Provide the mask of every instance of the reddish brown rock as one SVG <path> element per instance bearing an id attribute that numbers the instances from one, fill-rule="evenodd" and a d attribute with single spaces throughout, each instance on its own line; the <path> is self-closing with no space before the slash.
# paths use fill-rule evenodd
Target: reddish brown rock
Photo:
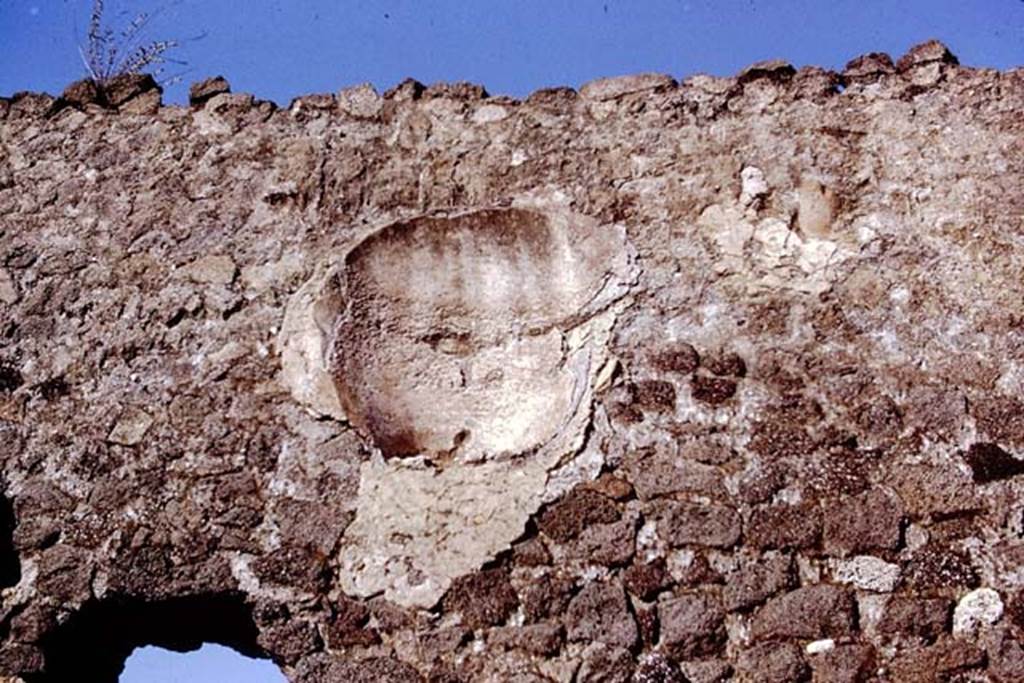
<path id="1" fill-rule="evenodd" d="M 681 664 L 680 669 L 689 683 L 726 683 L 733 680 L 734 669 L 729 660 L 724 658 L 711 658 L 707 659 L 693 660 Z"/>
<path id="2" fill-rule="evenodd" d="M 810 680 L 810 670 L 798 645 L 786 643 L 761 643 L 741 652 L 737 662 L 737 672 L 741 681 L 772 683 L 798 683 Z"/>
<path id="3" fill-rule="evenodd" d="M 561 625 L 544 624 L 495 628 L 488 632 L 488 644 L 507 649 L 519 649 L 537 656 L 550 656 L 556 654 L 560 649 L 564 635 Z"/>
<path id="4" fill-rule="evenodd" d="M 634 519 L 626 518 L 610 524 L 594 524 L 586 528 L 568 545 L 567 556 L 575 559 L 584 564 L 594 564 L 609 567 L 613 567 L 627 564 L 633 557 L 636 541 L 636 524 Z"/>
<path id="5" fill-rule="evenodd" d="M 748 83 L 755 80 L 762 79 L 766 79 L 774 81 L 782 81 L 790 79 L 796 72 L 795 68 L 789 63 L 784 60 L 778 59 L 771 59 L 758 62 L 744 69 L 738 76 L 739 83 Z"/>
<path id="6" fill-rule="evenodd" d="M 723 589 L 723 604 L 728 611 L 745 610 L 755 607 L 779 592 L 791 587 L 794 581 L 793 560 L 789 555 L 775 554 L 756 558 L 744 564 L 735 572 L 726 576 Z"/>
<path id="7" fill-rule="evenodd" d="M 856 57 L 847 63 L 843 71 L 843 77 L 849 82 L 872 82 L 885 75 L 895 73 L 895 66 L 889 54 L 873 52 Z"/>
<path id="8" fill-rule="evenodd" d="M 971 412 L 976 418 L 979 430 L 983 436 L 987 436 L 989 441 L 1013 448 L 1024 448 L 1024 401 L 1014 397 L 1002 396 L 983 396 L 979 400 L 971 402 Z"/>
<path id="9" fill-rule="evenodd" d="M 912 683 L 929 683 L 939 680 L 948 680 L 955 674 L 965 672 L 983 665 L 985 661 L 985 652 L 972 643 L 947 637 L 930 646 L 916 648 L 905 652 L 893 661 L 891 671 L 896 680 Z"/>
<path id="10" fill-rule="evenodd" d="M 708 496 L 715 499 L 719 499 L 725 496 L 724 475 L 719 468 L 690 460 L 681 454 L 677 455 L 665 450 L 651 448 L 637 451 L 628 455 L 625 462 L 625 468 L 638 496 L 645 500 L 674 493 L 685 492 Z"/>
<path id="11" fill-rule="evenodd" d="M 462 615 L 462 623 L 470 629 L 478 629 L 503 623 L 519 605 L 518 597 L 511 585 L 505 572 L 501 568 L 482 571 L 457 579 L 444 597 L 443 604 L 447 611 L 456 612 Z"/>
<path id="12" fill-rule="evenodd" d="M 229 93 L 231 90 L 229 83 L 223 76 L 215 76 L 192 84 L 189 89 L 189 104 L 194 107 L 198 107 L 202 106 L 210 99 L 218 94 Z"/>
<path id="13" fill-rule="evenodd" d="M 738 495 L 741 500 L 750 505 L 768 502 L 774 494 L 785 486 L 785 478 L 782 467 L 775 465 L 762 465 L 742 473 L 738 483 Z"/>
<path id="14" fill-rule="evenodd" d="M 393 657 L 372 657 L 356 660 L 349 657 L 336 657 L 326 653 L 320 653 L 305 659 L 297 669 L 296 676 L 306 680 L 343 681 L 354 683 L 412 683 L 422 681 L 422 676 L 413 666 Z"/>
<path id="15" fill-rule="evenodd" d="M 846 637 L 853 632 L 856 620 L 856 610 L 852 594 L 844 589 L 828 584 L 818 584 L 800 588 L 772 599 L 756 612 L 751 629 L 752 636 L 756 639 L 776 639 L 797 638 L 809 640 Z"/>
<path id="16" fill-rule="evenodd" d="M 766 461 L 771 462 L 786 458 L 794 458 L 805 457 L 811 454 L 816 446 L 816 442 L 806 430 L 807 420 L 801 418 L 797 410 L 787 410 L 778 415 L 764 418 L 755 423 L 748 448 L 763 457 Z"/>
<path id="17" fill-rule="evenodd" d="M 621 476 L 605 473 L 586 486 L 590 489 L 612 500 L 619 501 L 623 501 L 632 497 L 634 492 L 632 487 L 627 479 Z"/>
<path id="18" fill-rule="evenodd" d="M 716 654 L 725 643 L 725 630 L 724 626 L 725 612 L 717 598 L 710 593 L 685 593 L 680 596 L 659 602 L 660 630 L 660 645 L 678 659 L 689 659 Z"/>
<path id="19" fill-rule="evenodd" d="M 343 597 L 334 606 L 334 618 L 329 624 L 325 634 L 328 646 L 337 650 L 345 647 L 356 646 L 369 646 L 380 642 L 380 637 L 377 630 L 366 628 L 370 615 L 370 610 L 364 603 Z"/>
<path id="20" fill-rule="evenodd" d="M 684 375 L 694 372 L 700 364 L 700 358 L 695 348 L 691 345 L 684 342 L 678 342 L 670 347 L 663 349 L 654 356 L 653 363 L 655 367 L 664 372 L 672 372 Z"/>
<path id="21" fill-rule="evenodd" d="M 993 678 L 996 683 L 1009 683 L 1024 680 L 1024 643 L 1004 629 L 1000 629 L 986 636 L 985 645 L 988 657 L 988 664 L 987 673 Z"/>
<path id="22" fill-rule="evenodd" d="M 746 541 L 752 546 L 759 549 L 802 549 L 814 547 L 819 543 L 823 524 L 821 512 L 817 505 L 793 505 L 780 504 L 755 508 L 745 528 Z"/>
<path id="23" fill-rule="evenodd" d="M 981 504 L 974 491 L 969 478 L 951 466 L 921 465 L 903 465 L 891 472 L 889 482 L 903 500 L 910 515 L 916 519 L 949 517 L 977 511 Z"/>
<path id="24" fill-rule="evenodd" d="M 595 643 L 584 650 L 582 663 L 575 679 L 581 683 L 628 683 L 631 679 L 635 669 L 635 659 L 628 649 L 617 647 L 610 647 L 602 643 Z"/>
<path id="25" fill-rule="evenodd" d="M 917 550 L 911 557 L 904 568 L 903 581 L 909 587 L 924 592 L 948 588 L 973 588 L 979 585 L 978 573 L 969 554 L 957 548 L 933 543 Z"/>
<path id="26" fill-rule="evenodd" d="M 316 592 L 324 590 L 328 579 L 328 570 L 325 558 L 313 549 L 293 546 L 285 546 L 272 555 L 266 555 L 254 563 L 254 572 L 265 584 L 300 586 L 305 590 Z"/>
<path id="27" fill-rule="evenodd" d="M 513 551 L 513 559 L 516 564 L 522 566 L 540 566 L 550 564 L 552 557 L 541 539 L 536 537 L 516 545 Z"/>
<path id="28" fill-rule="evenodd" d="M 623 574 L 623 582 L 627 590 L 632 594 L 644 600 L 651 600 L 661 591 L 669 587 L 672 582 L 672 576 L 668 573 L 664 559 L 659 558 L 649 563 L 643 564 L 634 564 L 625 570 Z"/>
<path id="29" fill-rule="evenodd" d="M 864 401 L 855 409 L 853 417 L 860 434 L 864 435 L 864 440 L 872 444 L 882 444 L 890 442 L 899 436 L 903 425 L 902 411 L 891 397 L 884 395 L 876 395 Z"/>
<path id="30" fill-rule="evenodd" d="M 133 99 L 140 97 L 148 93 L 161 93 L 162 89 L 150 74 L 125 73 L 116 76 L 108 81 L 104 82 L 100 87 L 105 103 L 113 107 L 121 107 L 127 104 Z"/>
<path id="31" fill-rule="evenodd" d="M 734 352 L 728 351 L 724 351 L 706 356 L 703 361 L 703 367 L 713 374 L 722 377 L 727 377 L 740 378 L 746 375 L 746 365 L 741 356 Z"/>
<path id="32" fill-rule="evenodd" d="M 731 379 L 694 375 L 691 381 L 691 394 L 696 401 L 713 406 L 717 406 L 725 403 L 735 395 L 737 388 L 737 383 Z"/>
<path id="33" fill-rule="evenodd" d="M 665 501 L 657 506 L 657 515 L 659 532 L 667 543 L 675 547 L 686 545 L 696 545 L 727 548 L 739 541 L 741 530 L 741 520 L 735 509 L 728 506 L 716 504 L 705 504 L 671 501 Z"/>
<path id="34" fill-rule="evenodd" d="M 896 66 L 897 71 L 905 71 L 913 67 L 936 62 L 948 64 L 958 64 L 957 58 L 944 44 L 937 40 L 932 39 L 914 46 L 903 56 L 897 61 Z"/>
<path id="35" fill-rule="evenodd" d="M 591 524 L 606 524 L 616 521 L 620 514 L 616 505 L 608 498 L 586 487 L 577 487 L 568 493 L 564 498 L 545 510 L 538 519 L 538 526 L 543 533 L 560 542 L 566 542 L 576 537 Z"/>
<path id="36" fill-rule="evenodd" d="M 101 95 L 99 89 L 96 84 L 92 79 L 84 79 L 75 82 L 65 88 L 61 96 L 61 100 L 70 105 L 77 108 L 83 108 L 88 105 L 93 104 L 99 104 L 101 101 Z"/>
<path id="37" fill-rule="evenodd" d="M 876 680 L 876 655 L 874 649 L 868 644 L 854 642 L 841 644 L 826 652 L 815 654 L 808 658 L 813 671 L 812 680 L 816 683 L 865 683 Z"/>
<path id="38" fill-rule="evenodd" d="M 634 673 L 633 683 L 689 683 L 688 679 L 683 675 L 675 663 L 657 652 L 643 655 Z"/>
<path id="39" fill-rule="evenodd" d="M 643 411 L 658 413 L 670 413 L 674 412 L 676 400 L 676 391 L 674 386 L 671 382 L 660 380 L 639 381 L 634 387 L 633 392 L 635 405 Z"/>
<path id="40" fill-rule="evenodd" d="M 598 641 L 610 646 L 629 648 L 636 643 L 638 636 L 637 626 L 628 608 L 626 595 L 621 585 L 615 582 L 593 582 L 584 587 L 571 601 L 564 617 L 568 640 L 588 642 Z"/>
<path id="41" fill-rule="evenodd" d="M 953 606 L 950 600 L 942 598 L 926 598 L 902 595 L 894 595 L 886 605 L 884 615 L 878 625 L 879 633 L 907 638 L 918 638 L 931 642 L 950 630 Z"/>
<path id="42" fill-rule="evenodd" d="M 574 581 L 567 577 L 557 575 L 545 574 L 530 581 L 523 592 L 522 597 L 523 610 L 528 623 L 534 623 L 552 616 L 561 615 L 567 608 L 573 593 Z"/>
<path id="43" fill-rule="evenodd" d="M 839 556 L 876 553 L 895 550 L 900 542 L 904 511 L 902 502 L 891 492 L 879 488 L 854 496 L 833 502 L 824 515 L 823 540 L 824 548 L 827 553 Z"/>
<path id="44" fill-rule="evenodd" d="M 721 574 L 712 567 L 705 551 L 692 551 L 692 560 L 684 566 L 675 567 L 673 577 L 681 586 L 698 587 L 710 584 L 721 584 L 724 580 Z"/>

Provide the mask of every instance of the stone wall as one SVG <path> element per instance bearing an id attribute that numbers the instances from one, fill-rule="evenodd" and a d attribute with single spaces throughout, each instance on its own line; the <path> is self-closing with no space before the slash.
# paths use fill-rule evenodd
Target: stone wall
<path id="1" fill-rule="evenodd" d="M 732 78 L 641 75 L 537 92 L 522 101 L 488 95 L 476 85 L 404 83 L 380 96 L 367 86 L 298 99 L 284 110 L 211 80 L 195 89 L 191 107 L 163 107 L 151 82 L 129 78 L 103 93 L 79 83 L 59 98 L 27 93 L 0 100 L 0 636 L 0 673 L 32 682 L 114 681 L 131 648 L 149 643 L 184 651 L 210 641 L 274 660 L 292 681 L 1018 681 L 1024 679 L 1024 510 L 1024 108 L 1024 72 L 965 68 L 935 42 L 916 47 L 894 64 L 885 54 L 858 57 L 842 73 L 764 62 Z"/>

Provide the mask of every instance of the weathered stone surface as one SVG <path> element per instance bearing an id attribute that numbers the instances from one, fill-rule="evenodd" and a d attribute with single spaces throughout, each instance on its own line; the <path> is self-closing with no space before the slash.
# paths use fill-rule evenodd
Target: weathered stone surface
<path id="1" fill-rule="evenodd" d="M 717 500 L 727 494 L 724 484 L 724 474 L 716 467 L 691 460 L 683 453 L 678 453 L 665 449 L 646 449 L 637 451 L 628 455 L 625 462 L 625 470 L 639 497 L 646 500 L 669 494 L 684 492 L 707 496 Z"/>
<path id="2" fill-rule="evenodd" d="M 505 621 L 518 605 L 518 597 L 504 572 L 496 569 L 479 572 L 456 580 L 444 599 L 444 606 L 447 610 L 461 614 L 463 624 L 472 629 L 478 629 L 488 626 L 498 625 Z"/>
<path id="3" fill-rule="evenodd" d="M 998 683 L 1008 683 L 1024 678 L 1024 644 L 1005 630 L 1001 630 L 990 635 L 986 640 L 986 646 L 989 662 L 988 674 Z"/>
<path id="4" fill-rule="evenodd" d="M 660 533 L 671 546 L 694 545 L 717 547 L 730 547 L 738 541 L 741 533 L 741 521 L 736 510 L 726 505 L 677 502 L 666 502 L 658 506 L 658 524 Z"/>
<path id="5" fill-rule="evenodd" d="M 896 595 L 889 600 L 885 607 L 884 615 L 877 627 L 879 632 L 883 634 L 908 638 L 918 638 L 931 642 L 948 631 L 953 607 L 950 600 L 942 598 L 924 598 L 902 595 Z"/>
<path id="6" fill-rule="evenodd" d="M 618 508 L 609 498 L 588 488 L 577 487 L 554 505 L 543 512 L 537 522 L 540 530 L 557 541 L 564 542 L 572 540 L 592 524 L 606 524 L 616 521 L 620 515 Z"/>
<path id="7" fill-rule="evenodd" d="M 899 544 L 904 513 L 902 502 L 894 495 L 883 489 L 874 489 L 859 495 L 836 501 L 824 515 L 823 540 L 825 551 L 839 556 L 894 550 Z"/>
<path id="8" fill-rule="evenodd" d="M 559 625 L 547 624 L 533 624 L 531 625 L 504 627 L 491 630 L 488 634 L 488 642 L 496 646 L 513 649 L 520 649 L 538 656 L 550 656 L 558 652 L 564 637 L 563 629 Z"/>
<path id="9" fill-rule="evenodd" d="M 893 486 L 906 505 L 908 513 L 915 518 L 930 517 L 946 517 L 974 511 L 979 507 L 979 501 L 967 476 L 950 466 L 910 465 L 901 468 L 893 473 Z"/>
<path id="10" fill-rule="evenodd" d="M 657 653 L 653 653 L 642 658 L 637 668 L 633 679 L 633 683 L 686 683 L 688 679 L 683 675 L 678 667 L 672 661 Z"/>
<path id="11" fill-rule="evenodd" d="M 737 662 L 738 681 L 762 681 L 766 683 L 792 683 L 808 680 L 810 671 L 799 646 L 787 643 L 763 643 L 741 652 Z"/>
<path id="12" fill-rule="evenodd" d="M 162 89 L 150 74 L 136 74 L 126 73 L 115 77 L 101 85 L 100 89 L 102 93 L 105 104 L 114 107 L 122 107 L 130 103 L 131 101 L 149 94 L 156 94 L 156 104 L 159 105 Z"/>
<path id="13" fill-rule="evenodd" d="M 523 610 L 528 624 L 554 616 L 560 615 L 568 606 L 573 593 L 574 583 L 571 579 L 563 576 L 545 574 L 530 580 L 522 593 Z"/>
<path id="14" fill-rule="evenodd" d="M 926 592 L 946 588 L 976 588 L 979 580 L 977 569 L 969 554 L 958 548 L 936 544 L 929 544 L 915 551 L 905 567 L 903 577 L 906 584 L 920 591 Z"/>
<path id="15" fill-rule="evenodd" d="M 666 588 L 671 584 L 672 579 L 666 567 L 664 560 L 660 558 L 652 562 L 643 564 L 635 564 L 625 570 L 623 574 L 623 581 L 626 588 L 629 592 L 644 600 L 650 600 L 656 597 L 657 593 Z"/>
<path id="16" fill-rule="evenodd" d="M 66 87 L 61 96 L 61 100 L 71 106 L 78 108 L 82 108 L 88 105 L 100 103 L 101 99 L 100 91 L 95 82 L 91 79 L 84 79 L 75 82 Z"/>
<path id="17" fill-rule="evenodd" d="M 190 107 L 162 107 L 159 88 L 143 77 L 69 88 L 61 99 L 26 92 L 0 99 L 0 675 L 43 683 L 73 679 L 112 683 L 125 655 L 138 645 L 216 642 L 277 662 L 290 681 L 658 680 L 1020 679 L 1022 498 L 1024 249 L 1021 244 L 1023 74 L 962 67 L 942 44 L 928 42 L 897 61 L 875 53 L 851 61 L 842 74 L 776 62 L 756 64 L 734 78 L 641 75 L 537 92 L 521 102 L 470 84 L 406 82 L 380 96 L 371 85 L 301 97 L 281 111 L 216 79 L 196 86 Z"/>
<path id="18" fill-rule="evenodd" d="M 596 642 L 587 647 L 583 654 L 583 661 L 576 678 L 581 683 L 626 683 L 631 680 L 635 667 L 634 657 L 627 649 L 619 647 L 610 647 L 600 642 Z"/>
<path id="19" fill-rule="evenodd" d="M 202 107 L 208 100 L 217 95 L 225 93 L 230 93 L 231 89 L 227 80 L 222 76 L 216 76 L 191 84 L 189 91 L 189 104 L 194 107 Z"/>
<path id="20" fill-rule="evenodd" d="M 711 593 L 686 593 L 677 597 L 662 601 L 659 605 L 659 613 L 661 626 L 659 643 L 679 660 L 691 659 L 716 653 L 724 643 L 725 639 L 724 617 L 725 611 L 717 598 Z"/>
<path id="21" fill-rule="evenodd" d="M 835 646 L 831 649 L 821 653 L 813 654 L 808 657 L 813 673 L 812 680 L 816 683 L 866 683 L 874 678 L 877 670 L 875 663 L 876 658 L 874 649 L 869 645 L 857 642 Z"/>
<path id="22" fill-rule="evenodd" d="M 630 648 L 635 644 L 638 634 L 636 623 L 628 609 L 626 595 L 621 585 L 614 582 L 594 582 L 586 586 L 573 598 L 565 615 L 565 620 L 568 638 L 572 641 L 598 641 L 611 646 Z"/>
<path id="23" fill-rule="evenodd" d="M 853 596 L 846 590 L 827 584 L 818 584 L 800 588 L 770 600 L 755 615 L 751 630 L 753 637 L 763 639 L 796 638 L 811 640 L 848 636 L 853 630 L 855 619 Z"/>
<path id="24" fill-rule="evenodd" d="M 891 668 L 893 676 L 898 680 L 910 683 L 923 683 L 931 681 L 947 679 L 958 673 L 964 673 L 985 663 L 985 652 L 974 644 L 946 637 L 941 639 L 933 645 L 915 648 L 906 652 L 894 660 Z"/>
<path id="25" fill-rule="evenodd" d="M 745 531 L 747 541 L 756 548 L 763 549 L 810 548 L 818 544 L 821 535 L 822 519 L 820 509 L 814 505 L 792 505 L 782 504 L 756 508 L 751 515 Z"/>
<path id="26" fill-rule="evenodd" d="M 669 88 L 675 85 L 675 80 L 666 74 L 640 74 L 599 79 L 585 84 L 580 88 L 580 95 L 584 98 L 597 101 L 612 100 L 626 95 L 659 89 Z"/>
<path id="27" fill-rule="evenodd" d="M 793 558 L 782 553 L 760 557 L 745 563 L 735 572 L 726 576 L 723 591 L 723 600 L 727 610 L 746 610 L 761 604 L 767 599 L 790 586 L 793 580 Z"/>
<path id="28" fill-rule="evenodd" d="M 847 63 L 843 71 L 843 77 L 850 83 L 865 82 L 872 82 L 882 76 L 894 73 L 895 69 L 892 59 L 887 53 L 869 53 L 855 58 Z"/>

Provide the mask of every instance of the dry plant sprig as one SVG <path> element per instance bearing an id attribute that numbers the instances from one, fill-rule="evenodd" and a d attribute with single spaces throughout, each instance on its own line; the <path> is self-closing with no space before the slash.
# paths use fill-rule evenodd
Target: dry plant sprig
<path id="1" fill-rule="evenodd" d="M 105 6 L 104 0 L 93 0 L 86 45 L 78 47 L 81 57 L 90 78 L 99 86 L 103 86 L 115 78 L 127 74 L 139 74 L 147 71 L 156 76 L 163 72 L 164 63 L 185 64 L 165 56 L 167 51 L 179 46 L 179 42 L 172 40 L 143 42 L 145 30 L 151 19 L 159 13 L 138 13 L 129 24 L 119 31 L 104 25 L 103 18 Z"/>

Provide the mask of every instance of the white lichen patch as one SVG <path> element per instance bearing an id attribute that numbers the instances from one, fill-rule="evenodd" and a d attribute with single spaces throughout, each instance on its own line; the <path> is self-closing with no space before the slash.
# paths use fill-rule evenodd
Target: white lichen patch
<path id="1" fill-rule="evenodd" d="M 1001 619 L 1004 609 L 1004 605 L 998 592 L 990 588 L 979 588 L 964 595 L 960 600 L 954 612 L 953 621 L 953 632 L 955 636 L 973 636 L 982 628 L 996 623 Z"/>
<path id="2" fill-rule="evenodd" d="M 330 272 L 329 263 L 319 264 L 314 274 L 290 299 L 278 338 L 278 349 L 281 359 L 281 381 L 290 391 L 294 399 L 318 417 L 330 417 L 342 421 L 346 419 L 334 382 L 327 365 L 327 342 L 331 322 L 323 296 L 324 287 Z"/>
<path id="3" fill-rule="evenodd" d="M 835 641 L 832 639 L 823 639 L 810 642 L 805 647 L 806 653 L 812 655 L 826 653 L 835 649 Z"/>
<path id="4" fill-rule="evenodd" d="M 612 326 L 638 273 L 622 227 L 599 225 L 565 210 L 485 210 L 452 216 L 426 217 L 385 226 L 321 269 L 293 298 L 279 339 L 284 377 L 295 399 L 317 414 L 348 420 L 375 451 L 372 460 L 362 466 L 355 521 L 348 527 L 338 561 L 343 590 L 364 597 L 382 593 L 398 604 L 428 607 L 436 603 L 454 578 L 475 570 L 512 544 L 538 507 L 582 481 L 596 477 L 604 463 L 599 448 L 584 448 L 586 430 L 592 418 L 593 394 L 611 360 L 607 348 Z"/>
<path id="5" fill-rule="evenodd" d="M 769 216 L 758 218 L 755 210 L 768 190 L 760 173 L 746 168 L 742 177 L 743 191 L 738 204 L 713 204 L 703 211 L 698 221 L 698 227 L 716 256 L 713 267 L 718 276 L 734 278 L 746 292 L 753 294 L 784 289 L 815 295 L 829 290 L 839 274 L 837 267 L 855 253 L 849 246 L 828 237 L 831 219 L 830 199 L 824 195 L 805 202 L 805 226 L 798 230 L 791 229 L 789 217 Z"/>
<path id="6" fill-rule="evenodd" d="M 863 555 L 840 561 L 834 572 L 836 580 L 842 583 L 851 584 L 860 589 L 876 592 L 891 592 L 899 582 L 901 571 L 898 565 L 886 562 L 878 557 Z"/>
<path id="7" fill-rule="evenodd" d="M 140 443 L 154 422 L 154 418 L 143 410 L 133 407 L 128 407 L 121 415 L 108 436 L 109 442 L 125 446 L 135 446 Z"/>

